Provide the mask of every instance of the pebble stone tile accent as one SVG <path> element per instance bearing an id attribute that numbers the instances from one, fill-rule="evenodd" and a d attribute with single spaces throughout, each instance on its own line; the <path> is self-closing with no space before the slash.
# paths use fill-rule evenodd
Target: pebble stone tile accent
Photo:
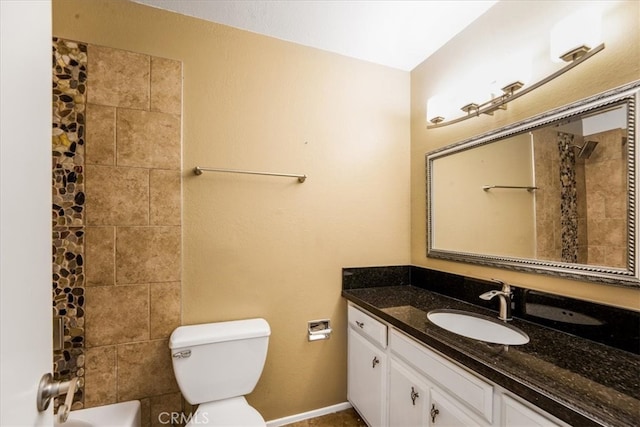
<path id="1" fill-rule="evenodd" d="M 578 260 L 578 225 L 577 202 L 577 188 L 575 170 L 576 159 L 572 146 L 575 145 L 574 136 L 570 134 L 558 132 L 558 144 L 560 159 L 561 210 L 561 230 L 562 242 L 561 261 L 569 263 L 576 263 Z"/>
<path id="2" fill-rule="evenodd" d="M 75 377 L 79 377 L 79 386 L 74 397 L 73 410 L 84 407 L 84 306 L 85 302 L 84 247 L 84 205 L 85 201 L 84 184 L 85 109 L 86 101 L 87 59 L 87 45 L 57 38 L 53 38 L 52 71 L 53 82 L 52 93 L 52 219 L 53 224 L 52 247 L 52 281 L 53 315 L 62 317 L 64 326 L 64 342 L 62 350 L 53 352 L 54 379 L 65 380 Z M 59 398 L 55 406 L 61 403 Z"/>
<path id="3" fill-rule="evenodd" d="M 84 164 L 86 84 L 87 74 L 87 49 L 86 45 L 53 38 L 53 51 L 52 151 L 53 197 L 53 226 L 84 226 L 82 217 L 85 198 L 83 168 Z"/>

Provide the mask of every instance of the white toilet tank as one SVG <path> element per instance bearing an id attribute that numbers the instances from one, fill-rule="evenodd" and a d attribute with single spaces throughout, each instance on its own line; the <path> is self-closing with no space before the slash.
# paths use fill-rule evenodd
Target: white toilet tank
<path id="1" fill-rule="evenodd" d="M 172 357 L 174 373 L 181 391 L 187 401 L 193 405 L 245 395 L 253 391 L 262 372 L 266 358 L 270 331 L 269 325 L 265 319 L 248 319 L 243 320 L 184 326 L 178 327 L 171 335 L 169 343 Z"/>

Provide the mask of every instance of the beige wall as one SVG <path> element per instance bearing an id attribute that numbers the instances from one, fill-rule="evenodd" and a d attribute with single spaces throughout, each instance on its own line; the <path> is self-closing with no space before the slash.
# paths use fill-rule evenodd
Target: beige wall
<path id="1" fill-rule="evenodd" d="M 182 323 L 187 324 L 260 316 L 268 319 L 272 328 L 268 359 L 262 379 L 249 401 L 269 420 L 346 401 L 346 335 L 345 302 L 340 298 L 342 266 L 409 264 L 410 257 L 409 73 L 122 1 L 53 0 L 54 36 L 182 61 L 184 78 L 183 141 L 183 228 Z M 196 165 L 308 174 L 307 182 L 299 184 L 295 179 L 208 173 L 196 178 L 190 171 Z M 306 336 L 307 320 L 330 317 L 335 332 L 329 341 L 309 343 Z"/>
<path id="2" fill-rule="evenodd" d="M 608 8 L 603 19 L 603 32 L 606 48 L 583 64 L 545 86 L 510 103 L 507 111 L 498 111 L 492 116 L 484 116 L 439 129 L 426 129 L 426 102 L 434 94 L 445 94 L 457 84 L 452 78 L 464 78 L 464 72 L 470 73 L 480 65 L 500 61 L 507 53 L 521 46 L 536 52 L 533 63 L 533 82 L 560 67 L 549 60 L 548 35 L 553 24 L 570 13 L 576 2 L 505 1 L 499 3 L 441 49 L 411 72 L 411 156 L 412 264 L 480 278 L 496 277 L 527 287 L 633 309 L 640 310 L 640 291 L 558 279 L 550 276 L 527 274 L 426 258 L 425 223 L 425 183 L 424 154 L 434 149 L 546 111 L 640 78 L 640 39 L 636 36 L 640 31 L 640 1 L 606 2 Z"/>

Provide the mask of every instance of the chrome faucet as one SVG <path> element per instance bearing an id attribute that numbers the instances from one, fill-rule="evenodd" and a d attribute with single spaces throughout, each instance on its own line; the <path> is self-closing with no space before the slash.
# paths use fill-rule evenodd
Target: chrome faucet
<path id="1" fill-rule="evenodd" d="M 484 300 L 490 300 L 497 296 L 500 298 L 499 319 L 505 321 L 512 321 L 511 310 L 511 303 L 512 295 L 511 286 L 508 284 L 499 280 L 491 279 L 495 282 L 501 285 L 502 291 L 494 290 L 481 294 L 479 297 Z"/>

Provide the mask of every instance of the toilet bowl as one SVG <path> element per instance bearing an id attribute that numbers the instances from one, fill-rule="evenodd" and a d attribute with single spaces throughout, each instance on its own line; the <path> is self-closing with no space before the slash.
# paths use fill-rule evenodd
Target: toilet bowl
<path id="1" fill-rule="evenodd" d="M 249 405 L 244 396 L 252 392 L 260 378 L 266 358 L 270 331 L 269 324 L 263 319 L 248 319 L 233 321 L 184 326 L 179 327 L 172 333 L 169 343 L 172 357 L 174 373 L 180 389 L 186 400 L 193 405 L 199 405 L 197 411 L 192 416 L 187 426 L 221 426 L 265 427 L 266 423 L 258 411 Z"/>

